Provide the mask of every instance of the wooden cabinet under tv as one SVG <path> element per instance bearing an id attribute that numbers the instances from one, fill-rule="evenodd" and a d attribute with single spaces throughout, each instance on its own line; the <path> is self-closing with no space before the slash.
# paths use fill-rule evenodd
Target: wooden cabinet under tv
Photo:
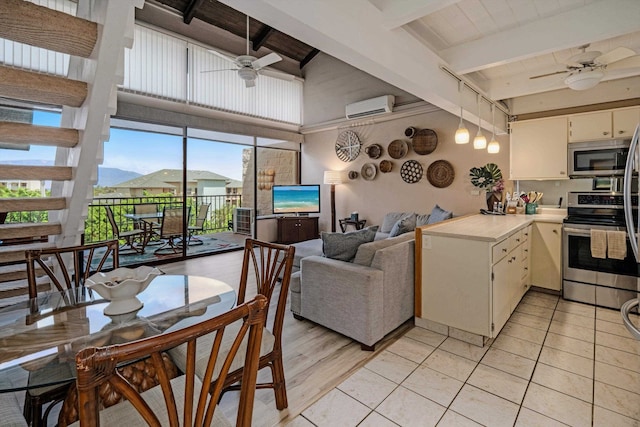
<path id="1" fill-rule="evenodd" d="M 312 239 L 318 238 L 319 233 L 318 224 L 318 217 L 310 217 L 297 216 L 293 217 L 279 217 L 277 220 L 277 237 L 278 243 L 289 244 Z"/>

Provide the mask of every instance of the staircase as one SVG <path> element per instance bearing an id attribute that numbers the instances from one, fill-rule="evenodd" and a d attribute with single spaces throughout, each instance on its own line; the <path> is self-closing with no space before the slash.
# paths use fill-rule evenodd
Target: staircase
<path id="1" fill-rule="evenodd" d="M 0 222 L 4 222 L 5 213 L 21 211 L 48 211 L 49 223 L 0 223 L 0 292 L 0 307 L 27 298 L 26 268 L 24 262 L 24 250 L 33 248 L 70 246 L 80 244 L 88 208 L 97 176 L 97 167 L 103 156 L 103 142 L 109 138 L 110 117 L 115 111 L 117 99 L 117 84 L 122 82 L 124 49 L 133 44 L 134 10 L 143 6 L 144 0 L 78 0 L 76 17 L 23 0 L 1 0 L 0 5 L 0 37 L 6 39 L 70 55 L 69 73 L 66 77 L 48 75 L 27 70 L 0 65 L 0 97 L 22 106 L 35 105 L 58 106 L 63 111 L 61 128 L 0 121 L 0 142 L 21 145 L 45 145 L 57 147 L 55 166 L 40 166 L 0 165 L 0 180 L 52 180 L 51 197 L 29 198 L 0 198 Z"/>

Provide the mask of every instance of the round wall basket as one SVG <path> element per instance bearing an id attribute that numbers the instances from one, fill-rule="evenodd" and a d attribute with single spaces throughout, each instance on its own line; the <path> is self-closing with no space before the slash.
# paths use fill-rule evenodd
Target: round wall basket
<path id="1" fill-rule="evenodd" d="M 375 164 L 371 163 L 367 163 L 365 164 L 364 164 L 361 170 L 361 175 L 363 179 L 370 181 L 374 179 L 377 173 L 377 168 Z"/>
<path id="2" fill-rule="evenodd" d="M 382 154 L 383 149 L 382 148 L 379 144 L 373 144 L 366 147 L 365 148 L 365 152 L 371 159 L 375 159 L 379 158 Z"/>
<path id="3" fill-rule="evenodd" d="M 422 177 L 423 173 L 423 169 L 422 165 L 418 162 L 414 160 L 409 160 L 404 162 L 401 168 L 400 174 L 403 180 L 408 183 L 415 183 L 419 181 Z"/>
<path id="4" fill-rule="evenodd" d="M 428 129 L 421 129 L 416 132 L 412 140 L 412 145 L 415 152 L 420 155 L 424 155 L 432 153 L 436 149 L 438 141 L 437 135 L 434 130 Z"/>
<path id="5" fill-rule="evenodd" d="M 407 154 L 409 149 L 408 145 L 405 141 L 401 140 L 394 140 L 389 144 L 388 149 L 389 156 L 394 159 L 398 159 L 402 158 Z"/>
<path id="6" fill-rule="evenodd" d="M 387 160 L 382 160 L 380 163 L 379 168 L 382 173 L 386 173 L 391 172 L 392 168 L 393 168 L 393 164 L 391 161 Z"/>
<path id="7" fill-rule="evenodd" d="M 440 188 L 444 188 L 449 186 L 453 182 L 455 175 L 453 167 L 449 161 L 443 160 L 439 160 L 434 162 L 428 167 L 427 172 L 427 178 L 430 183 L 435 187 Z"/>

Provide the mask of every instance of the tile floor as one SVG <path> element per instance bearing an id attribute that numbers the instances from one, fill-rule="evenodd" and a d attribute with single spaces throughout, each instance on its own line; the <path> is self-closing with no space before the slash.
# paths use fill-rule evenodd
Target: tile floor
<path id="1" fill-rule="evenodd" d="M 633 340 L 623 325 L 618 311 L 565 301 L 558 297 L 531 290 L 523 299 L 497 338 L 482 348 L 420 328 L 414 328 L 292 421 L 288 426 L 479 426 L 640 426 L 640 341 Z"/>

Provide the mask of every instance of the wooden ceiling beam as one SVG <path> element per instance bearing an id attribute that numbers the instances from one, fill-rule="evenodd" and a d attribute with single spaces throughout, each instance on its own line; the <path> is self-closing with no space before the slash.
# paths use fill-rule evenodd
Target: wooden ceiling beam
<path id="1" fill-rule="evenodd" d="M 300 62 L 300 69 L 301 69 L 315 57 L 320 51 L 318 49 L 314 49 L 301 61 Z"/>
<path id="2" fill-rule="evenodd" d="M 186 24 L 190 24 L 190 23 L 195 16 L 195 14 L 203 2 L 203 0 L 190 0 L 183 14 L 183 22 Z"/>
<path id="3" fill-rule="evenodd" d="M 273 28 L 265 24 L 264 27 L 256 37 L 252 41 L 252 47 L 254 51 L 258 51 L 275 31 Z"/>

